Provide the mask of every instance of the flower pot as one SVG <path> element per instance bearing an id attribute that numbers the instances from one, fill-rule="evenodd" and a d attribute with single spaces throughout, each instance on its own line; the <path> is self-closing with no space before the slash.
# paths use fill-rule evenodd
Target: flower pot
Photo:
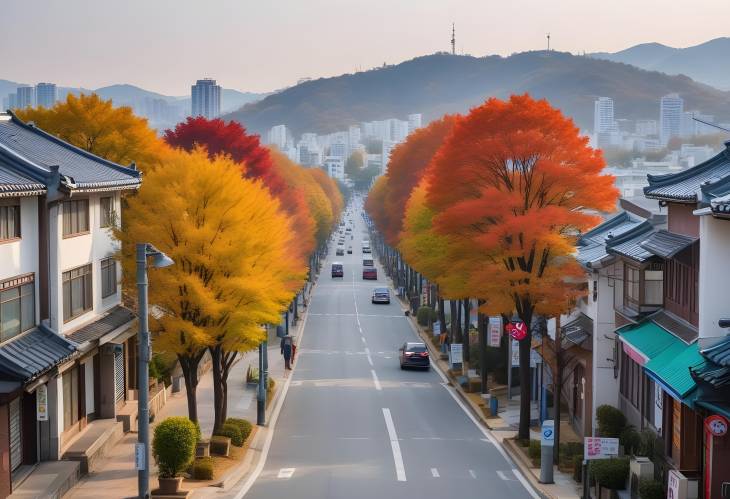
<path id="1" fill-rule="evenodd" d="M 183 477 L 174 477 L 170 478 L 164 477 L 158 477 L 159 487 L 159 492 L 161 495 L 176 494 L 179 490 Z"/>

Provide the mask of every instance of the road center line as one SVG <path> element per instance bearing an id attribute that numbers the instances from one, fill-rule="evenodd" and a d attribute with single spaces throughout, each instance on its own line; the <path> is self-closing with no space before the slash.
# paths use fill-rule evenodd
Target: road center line
<path id="1" fill-rule="evenodd" d="M 365 344 L 367 343 L 365 337 L 363 337 L 365 336 L 361 337 L 361 341 Z"/>
<path id="2" fill-rule="evenodd" d="M 407 481 L 401 452 L 397 435 L 389 408 L 383 408 L 382 410 L 384 417 L 391 445 L 393 455 L 397 478 L 398 481 Z"/>
<path id="3" fill-rule="evenodd" d="M 376 372 L 373 370 L 371 370 L 372 375 L 376 390 L 381 391 L 382 389 L 382 387 L 378 379 Z"/>
<path id="4" fill-rule="evenodd" d="M 373 362 L 369 348 L 366 347 L 365 350 L 368 362 L 371 366 L 371 367 L 374 366 Z"/>
<path id="5" fill-rule="evenodd" d="M 294 473 L 296 468 L 281 468 L 277 476 L 277 478 L 282 479 L 287 479 L 291 478 Z"/>
<path id="6" fill-rule="evenodd" d="M 471 477 L 475 479 L 477 478 L 476 475 L 475 471 L 471 469 L 468 470 L 468 471 Z"/>
<path id="7" fill-rule="evenodd" d="M 437 468 L 431 468 L 431 473 L 434 478 L 439 478 L 440 476 L 439 472 L 438 472 Z"/>

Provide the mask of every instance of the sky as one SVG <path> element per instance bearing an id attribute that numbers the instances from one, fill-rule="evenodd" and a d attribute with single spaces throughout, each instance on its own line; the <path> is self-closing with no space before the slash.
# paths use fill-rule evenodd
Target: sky
<path id="1" fill-rule="evenodd" d="M 334 76 L 450 49 L 451 23 L 456 25 L 457 52 L 479 56 L 545 49 L 548 31 L 553 49 L 575 53 L 602 51 L 615 52 L 639 43 L 657 42 L 676 47 L 687 47 L 729 34 L 730 0 L 280 0 L 0 0 L 0 78 L 25 83 L 50 81 L 62 86 L 96 88 L 117 83 L 128 83 L 168 95 L 187 95 L 196 78 L 213 77 L 224 87 L 263 93 L 292 85 L 300 78 Z"/>

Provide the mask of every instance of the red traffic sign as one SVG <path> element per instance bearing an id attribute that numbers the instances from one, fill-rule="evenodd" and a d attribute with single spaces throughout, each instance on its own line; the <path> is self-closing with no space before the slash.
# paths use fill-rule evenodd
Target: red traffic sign
<path id="1" fill-rule="evenodd" d="M 728 430 L 729 423 L 727 419 L 720 415 L 710 415 L 705 420 L 705 427 L 707 431 L 711 434 L 716 437 L 721 437 L 727 434 Z"/>
<path id="2" fill-rule="evenodd" d="M 527 330 L 526 326 L 524 322 L 520 321 L 521 322 L 516 322 L 508 325 L 508 332 L 513 339 L 520 341 L 527 337 Z"/>

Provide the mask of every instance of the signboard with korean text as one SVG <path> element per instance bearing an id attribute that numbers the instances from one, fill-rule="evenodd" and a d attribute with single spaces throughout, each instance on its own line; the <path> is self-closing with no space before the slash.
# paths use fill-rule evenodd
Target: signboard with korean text
<path id="1" fill-rule="evenodd" d="M 521 341 L 527 337 L 527 327 L 525 323 L 521 321 L 512 324 L 509 332 L 510 336 L 516 340 Z"/>
<path id="2" fill-rule="evenodd" d="M 619 438 L 590 437 L 585 437 L 584 442 L 584 460 L 605 459 L 617 456 L 619 449 Z"/>
<path id="3" fill-rule="evenodd" d="M 667 480 L 667 499 L 678 499 L 687 497 L 688 485 L 688 480 L 683 474 L 676 470 L 671 469 L 668 473 Z"/>
<path id="4" fill-rule="evenodd" d="M 435 321 L 432 326 L 433 335 L 435 336 L 439 336 L 441 333 L 441 325 L 439 321 Z"/>
<path id="5" fill-rule="evenodd" d="M 512 367 L 517 367 L 520 365 L 519 356 L 519 341 L 512 338 L 511 343 L 511 363 Z"/>
<path id="6" fill-rule="evenodd" d="M 462 344 L 458 343 L 452 343 L 450 349 L 451 361 L 452 365 L 455 364 L 459 364 L 463 363 L 463 348 Z"/>
<path id="7" fill-rule="evenodd" d="M 490 316 L 489 319 L 487 335 L 488 342 L 488 346 L 493 347 L 499 347 L 502 333 L 502 318 L 499 316 Z"/>
<path id="8" fill-rule="evenodd" d="M 37 421 L 48 421 L 48 402 L 47 385 L 43 384 L 36 388 L 35 392 L 36 394 L 37 416 Z"/>

